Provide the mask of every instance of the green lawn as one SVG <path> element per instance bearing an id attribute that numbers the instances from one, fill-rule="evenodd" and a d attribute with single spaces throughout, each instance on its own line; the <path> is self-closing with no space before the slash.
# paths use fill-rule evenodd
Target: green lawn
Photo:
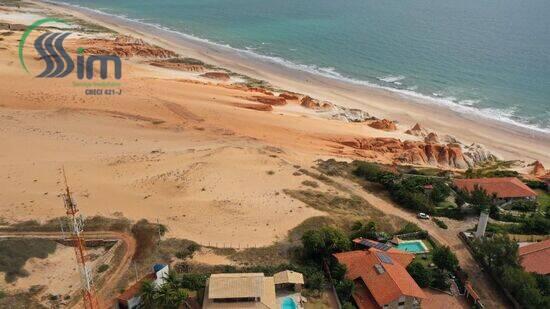
<path id="1" fill-rule="evenodd" d="M 429 266 L 432 262 L 432 253 L 434 248 L 430 242 L 426 240 L 422 240 L 423 242 L 429 250 L 429 252 L 428 253 L 420 254 L 415 255 L 415 257 L 414 261 L 420 262 L 421 264 L 427 268 L 429 268 Z M 425 256 L 427 258 L 422 258 Z"/>

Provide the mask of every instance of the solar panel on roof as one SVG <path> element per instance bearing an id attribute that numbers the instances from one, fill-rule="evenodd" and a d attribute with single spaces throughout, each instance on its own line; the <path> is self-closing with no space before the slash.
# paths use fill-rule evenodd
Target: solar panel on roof
<path id="1" fill-rule="evenodd" d="M 376 253 L 379 258 L 383 263 L 388 264 L 393 264 L 393 262 L 390 256 L 389 256 L 384 253 L 378 252 Z"/>
<path id="2" fill-rule="evenodd" d="M 382 251 L 386 251 L 390 249 L 391 247 L 385 244 L 381 243 L 374 242 L 366 239 L 362 239 L 360 243 L 365 246 L 371 248 L 375 248 Z"/>

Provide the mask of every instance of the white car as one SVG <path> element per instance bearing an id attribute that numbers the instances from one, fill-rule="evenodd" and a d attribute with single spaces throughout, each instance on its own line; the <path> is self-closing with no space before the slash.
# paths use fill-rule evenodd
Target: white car
<path id="1" fill-rule="evenodd" d="M 421 213 L 423 212 L 419 213 L 418 213 L 417 217 L 420 219 L 422 219 L 429 220 L 430 218 L 430 216 L 425 213 Z"/>

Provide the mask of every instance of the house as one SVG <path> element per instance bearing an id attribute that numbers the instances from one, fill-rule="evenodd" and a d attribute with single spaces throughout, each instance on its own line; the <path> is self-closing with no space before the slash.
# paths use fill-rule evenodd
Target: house
<path id="1" fill-rule="evenodd" d="M 420 308 L 421 301 L 427 297 L 407 271 L 406 268 L 414 259 L 414 255 L 391 248 L 386 247 L 379 249 L 372 247 L 366 250 L 360 250 L 333 254 L 339 263 L 343 264 L 347 267 L 346 276 L 347 279 L 354 281 L 355 287 L 353 298 L 359 309 L 383 308 L 394 308 L 398 309 L 411 308 Z"/>
<path id="2" fill-rule="evenodd" d="M 477 187 L 484 189 L 489 196 L 495 195 L 497 199 L 503 202 L 519 199 L 525 199 L 534 200 L 538 194 L 517 178 L 513 177 L 507 177 L 505 178 L 490 178 L 468 179 L 457 179 L 453 180 L 454 186 L 463 191 L 472 192 Z"/>
<path id="3" fill-rule="evenodd" d="M 130 309 L 139 308 L 141 303 L 141 288 L 144 282 L 153 280 L 155 287 L 163 286 L 165 279 L 169 272 L 169 266 L 162 264 L 155 264 L 153 267 L 153 271 L 142 278 L 127 289 L 123 293 L 117 297 L 116 308 L 123 309 Z"/>
<path id="4" fill-rule="evenodd" d="M 544 275 L 550 275 L 550 239 L 547 240 L 531 244 L 520 246 L 518 252 L 520 263 L 525 271 L 539 274 Z"/>
<path id="5" fill-rule="evenodd" d="M 300 273 L 288 270 L 287 270 L 274 274 L 273 279 L 274 277 L 274 282 L 276 290 L 292 290 L 297 292 L 301 292 L 304 283 L 304 279 L 302 274 Z"/>
<path id="6" fill-rule="evenodd" d="M 276 309 L 277 307 L 274 278 L 272 277 L 267 277 L 262 273 L 225 273 L 223 274 L 212 274 L 206 284 L 203 306 L 204 309 L 225 308 L 267 308 Z"/>

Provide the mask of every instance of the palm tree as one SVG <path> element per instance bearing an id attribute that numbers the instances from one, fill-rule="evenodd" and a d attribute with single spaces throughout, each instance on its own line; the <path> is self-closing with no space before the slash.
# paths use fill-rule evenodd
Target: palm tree
<path id="1" fill-rule="evenodd" d="M 158 296 L 156 287 L 153 281 L 148 280 L 144 282 L 143 283 L 140 290 L 141 294 L 141 302 L 144 308 L 155 308 Z"/>
<path id="2" fill-rule="evenodd" d="M 160 307 L 166 309 L 174 309 L 178 308 L 182 304 L 189 308 L 187 301 L 189 295 L 186 289 L 180 288 L 175 288 L 168 284 L 164 284 L 158 289 L 157 293 L 156 304 Z"/>

